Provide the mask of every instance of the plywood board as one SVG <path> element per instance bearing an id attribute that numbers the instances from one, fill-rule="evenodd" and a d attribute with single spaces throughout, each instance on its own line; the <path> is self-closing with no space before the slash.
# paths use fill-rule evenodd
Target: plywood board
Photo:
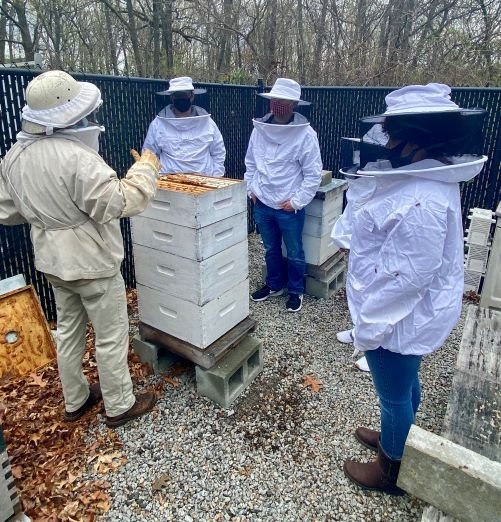
<path id="1" fill-rule="evenodd" d="M 26 374 L 54 359 L 56 355 L 55 344 L 37 297 L 32 286 L 28 285 L 0 296 L 0 377 L 5 374 L 17 376 Z"/>

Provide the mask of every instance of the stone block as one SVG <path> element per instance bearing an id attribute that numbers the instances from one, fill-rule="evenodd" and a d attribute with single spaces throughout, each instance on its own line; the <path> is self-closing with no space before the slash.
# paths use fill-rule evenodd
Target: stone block
<path id="1" fill-rule="evenodd" d="M 262 343 L 254 337 L 248 335 L 233 349 L 214 366 L 208 370 L 203 370 L 200 366 L 196 367 L 197 390 L 199 394 L 207 397 L 227 409 L 231 404 L 251 383 L 261 371 L 263 367 Z"/>
<path id="2" fill-rule="evenodd" d="M 7 451 L 3 450 L 0 454 L 0 522 L 6 521 L 17 512 L 21 511 L 20 501 L 16 490 L 15 481 L 13 477 L 8 456 Z M 3 435 L 0 436 L 3 440 Z"/>
<path id="3" fill-rule="evenodd" d="M 181 360 L 179 357 L 156 345 L 147 341 L 143 340 L 140 336 L 136 334 L 133 339 L 133 348 L 135 352 L 144 364 L 148 364 L 156 375 L 165 371 L 177 362 Z"/>
<path id="4" fill-rule="evenodd" d="M 413 425 L 407 438 L 397 485 L 410 494 L 424 500 L 444 512 L 465 522 L 499 522 L 501 518 L 501 463 L 495 462 L 487 458 L 437 435 L 433 434 Z"/>
<path id="5" fill-rule="evenodd" d="M 332 171 L 323 170 L 322 173 L 322 179 L 320 185 L 322 187 L 327 185 L 331 183 L 332 181 Z"/>

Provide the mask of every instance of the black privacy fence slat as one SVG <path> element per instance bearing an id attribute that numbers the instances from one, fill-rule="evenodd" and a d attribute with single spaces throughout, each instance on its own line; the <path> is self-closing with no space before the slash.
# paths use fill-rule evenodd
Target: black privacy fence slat
<path id="1" fill-rule="evenodd" d="M 99 118 L 106 128 L 101 142 L 102 156 L 120 175 L 124 175 L 132 163 L 130 148 L 140 149 L 150 123 L 158 111 L 168 102 L 168 98 L 156 94 L 168 87 L 167 81 L 147 79 L 93 75 L 75 74 L 76 79 L 95 83 L 102 90 L 103 104 Z M 341 155 L 340 138 L 344 136 L 359 136 L 358 121 L 363 116 L 381 113 L 385 106 L 383 97 L 393 89 L 377 87 L 308 87 L 303 89 L 303 98 L 313 103 L 310 107 L 301 107 L 300 111 L 308 117 L 319 138 L 324 168 L 333 171 L 334 177 L 340 177 Z M 256 94 L 270 89 L 259 82 L 254 86 L 211 84 L 196 84 L 208 92 L 197 97 L 197 103 L 209 111 L 222 133 L 227 150 L 226 165 L 226 176 L 242 180 L 245 169 L 244 159 L 252 127 L 252 118 L 264 115 L 268 108 L 267 101 Z M 462 187 L 463 216 L 465 221 L 469 209 L 473 207 L 495 209 L 501 196 L 501 89 L 462 88 L 453 90 L 453 98 L 461 107 L 484 107 L 489 113 L 485 123 L 485 153 L 490 157 L 482 174 Z M 21 273 L 36 288 L 48 319 L 55 319 L 56 312 L 52 292 L 43 275 L 35 271 L 33 255 L 28 226 L 5 227 L 0 225 L 0 280 Z M 26 70 L 0 69 L 0 156 L 4 156 L 13 143 L 20 128 L 20 119 L 26 85 L 38 72 Z M 128 287 L 135 287 L 134 266 L 129 219 L 125 219 L 121 222 L 125 251 L 122 273 Z M 252 210 L 249 206 L 248 223 L 249 232 L 255 228 Z"/>

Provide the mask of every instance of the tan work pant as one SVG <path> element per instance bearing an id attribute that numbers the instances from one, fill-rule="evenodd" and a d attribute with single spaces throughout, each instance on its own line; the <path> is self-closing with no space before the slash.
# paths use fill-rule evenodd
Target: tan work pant
<path id="1" fill-rule="evenodd" d="M 135 399 L 127 361 L 129 340 L 129 328 L 125 287 L 121 274 L 119 272 L 113 277 L 90 280 L 64 281 L 54 276 L 45 274 L 53 287 L 56 302 L 58 330 L 57 355 L 58 367 L 62 385 L 66 411 L 73 412 L 82 406 L 89 396 L 89 384 L 82 371 L 82 361 L 85 350 L 87 320 L 91 320 L 95 333 L 95 347 L 100 383 L 107 415 L 112 417 L 122 414 L 133 406 Z"/>

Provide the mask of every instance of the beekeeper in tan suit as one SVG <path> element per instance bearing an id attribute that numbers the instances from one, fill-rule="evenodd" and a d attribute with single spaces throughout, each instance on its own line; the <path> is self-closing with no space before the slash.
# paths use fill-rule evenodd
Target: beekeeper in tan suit
<path id="1" fill-rule="evenodd" d="M 151 410 L 156 400 L 154 392 L 146 392 L 135 396 L 127 362 L 129 340 L 126 292 L 120 268 L 124 253 L 119 218 L 135 215 L 143 211 L 155 193 L 159 162 L 153 153 L 145 151 L 121 180 L 99 155 L 99 134 L 105 129 L 96 123 L 95 113 L 102 103 L 100 90 L 93 84 L 76 80 L 63 71 L 50 71 L 42 74 L 30 82 L 26 90 L 26 104 L 22 113 L 22 131 L 0 165 L 0 224 L 30 223 L 36 269 L 44 273 L 53 286 L 57 305 L 58 333 L 57 356 L 65 403 L 65 420 L 75 421 L 103 397 L 108 427 L 116 427 Z M 86 325 L 89 318 L 95 330 L 95 344 L 100 383 L 90 385 L 82 372 L 82 360 L 85 349 Z"/>

